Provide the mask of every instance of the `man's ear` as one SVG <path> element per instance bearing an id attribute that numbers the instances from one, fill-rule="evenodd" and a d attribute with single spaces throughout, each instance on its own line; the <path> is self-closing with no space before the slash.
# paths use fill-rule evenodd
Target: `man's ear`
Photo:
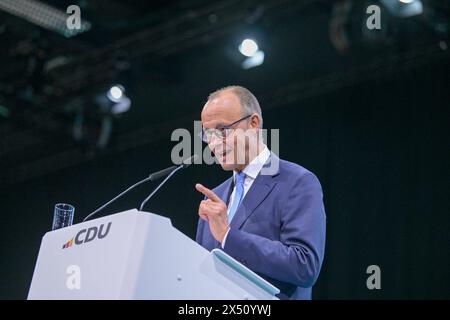
<path id="1" fill-rule="evenodd" d="M 259 129 L 260 128 L 261 120 L 258 114 L 256 113 L 252 114 L 250 121 L 251 128 L 255 129 Z"/>

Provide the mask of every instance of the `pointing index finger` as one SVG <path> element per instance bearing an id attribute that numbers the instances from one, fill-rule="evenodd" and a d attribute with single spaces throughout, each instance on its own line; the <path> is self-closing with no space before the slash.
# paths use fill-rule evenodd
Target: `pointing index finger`
<path id="1" fill-rule="evenodd" d="M 222 200 L 211 190 L 205 187 L 201 184 L 197 183 L 195 186 L 197 190 L 213 201 L 216 202 L 221 202 Z"/>

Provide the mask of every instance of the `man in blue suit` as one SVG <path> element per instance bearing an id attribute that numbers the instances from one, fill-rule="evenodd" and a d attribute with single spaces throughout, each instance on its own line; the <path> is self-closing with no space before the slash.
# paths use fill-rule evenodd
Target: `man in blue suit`
<path id="1" fill-rule="evenodd" d="M 198 213 L 200 218 L 198 224 L 196 241 L 208 250 L 220 248 L 233 257 L 280 289 L 279 298 L 284 299 L 311 299 L 311 291 L 320 271 L 324 255 L 326 218 L 323 203 L 321 186 L 315 175 L 299 165 L 279 159 L 275 154 L 270 152 L 262 140 L 262 114 L 258 101 L 250 91 L 240 86 L 231 86 L 219 90 L 211 94 L 201 113 L 204 139 L 224 170 L 233 171 L 233 176 L 212 190 L 200 184 L 196 184 L 196 189 L 205 195 L 205 200 L 201 201 Z"/>

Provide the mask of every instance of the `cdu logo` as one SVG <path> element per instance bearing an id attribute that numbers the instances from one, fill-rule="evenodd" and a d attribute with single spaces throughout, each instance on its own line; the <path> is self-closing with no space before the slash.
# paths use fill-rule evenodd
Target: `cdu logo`
<path id="1" fill-rule="evenodd" d="M 75 237 L 72 238 L 68 241 L 62 246 L 62 249 L 70 248 L 71 247 L 75 244 L 76 245 L 80 245 L 84 243 L 90 242 L 96 239 L 101 239 L 105 238 L 108 234 L 109 233 L 112 222 L 109 222 L 105 228 L 105 224 L 102 224 L 98 227 L 95 226 L 87 229 L 83 229 L 78 232 Z"/>

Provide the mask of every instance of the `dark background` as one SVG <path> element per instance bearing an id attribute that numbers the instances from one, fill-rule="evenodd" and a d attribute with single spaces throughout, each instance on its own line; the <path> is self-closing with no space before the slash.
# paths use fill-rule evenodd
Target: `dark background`
<path id="1" fill-rule="evenodd" d="M 96 1 L 44 1 L 63 10 L 70 4 L 80 4 L 82 17 L 92 22 L 92 29 L 69 39 L 0 10 L 0 266 L 0 299 L 26 299 L 42 237 L 51 227 L 54 203 L 65 202 L 75 205 L 75 223 L 128 186 L 152 172 L 171 165 L 170 152 L 176 142 L 169 139 L 175 128 L 193 129 L 193 120 L 199 120 L 201 109 L 209 93 L 222 86 L 238 84 L 249 88 L 261 102 L 265 127 L 280 129 L 280 157 L 301 164 L 316 174 L 322 184 L 327 215 L 327 240 L 324 264 L 313 294 L 316 299 L 450 299 L 449 200 L 449 48 L 449 4 L 444 1 L 426 1 L 422 16 L 395 18 L 379 1 L 158 1 L 151 3 L 100 0 Z M 170 217 L 174 226 L 194 239 L 198 204 L 202 197 L 193 187 L 197 181 L 213 188 L 230 175 L 217 166 L 195 165 L 173 177 L 147 205 L 146 210 Z M 94 98 L 116 83 L 121 83 L 132 101 L 131 110 L 113 118 L 113 129 L 106 146 L 97 146 L 101 122 L 109 114 L 100 112 Z M 264 65 L 248 70 L 240 69 L 237 45 L 246 35 L 255 37 L 266 55 Z M 106 209 L 103 215 L 137 207 L 155 186 L 150 184 L 141 187 Z M 382 30 L 369 31 L 365 28 L 366 6 L 376 3 L 381 7 Z M 381 290 L 368 290 L 366 268 L 374 264 L 381 267 Z M 349 43 L 341 50 L 332 43 L 337 31 L 346 36 Z M 82 119 L 83 135 L 76 140 L 72 130 L 76 119 Z M 49 67 L 57 59 L 63 62 L 57 67 Z"/>

